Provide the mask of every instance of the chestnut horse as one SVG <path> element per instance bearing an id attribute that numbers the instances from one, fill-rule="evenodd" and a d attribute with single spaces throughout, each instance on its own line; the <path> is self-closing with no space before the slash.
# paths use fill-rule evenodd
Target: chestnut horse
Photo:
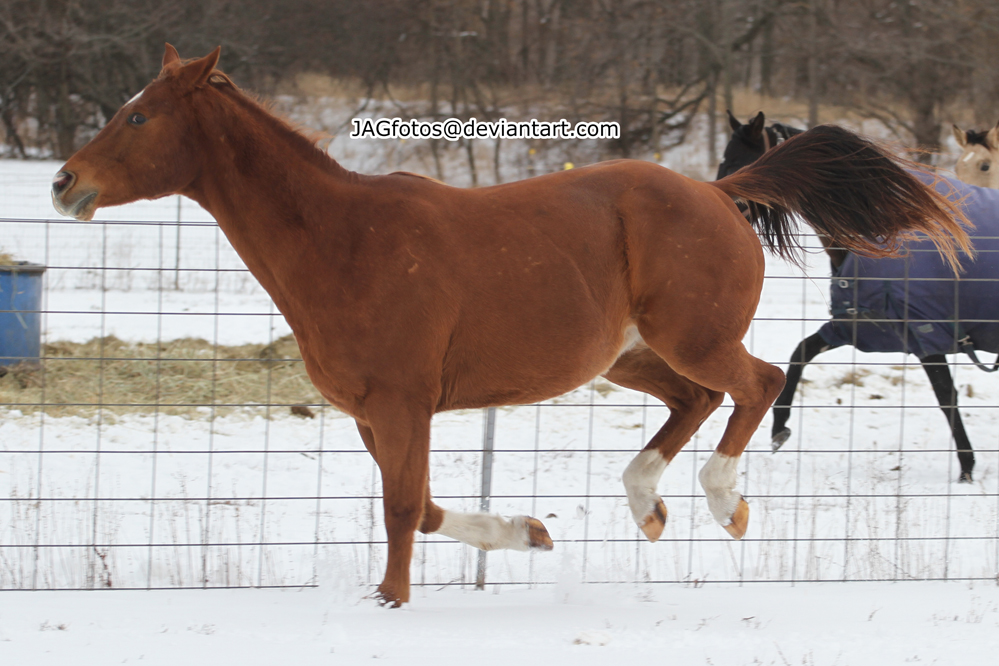
<path id="1" fill-rule="evenodd" d="M 736 490 L 738 459 L 785 381 L 782 371 L 748 354 L 742 343 L 759 300 L 765 265 L 756 226 L 771 250 L 793 255 L 792 214 L 801 214 L 812 226 L 850 248 L 885 255 L 907 232 L 924 231 L 952 262 L 968 242 L 952 204 L 911 177 L 881 150 L 842 129 L 821 128 L 785 143 L 751 168 L 720 182 L 702 184 L 645 161 L 613 161 L 488 188 L 460 189 L 404 172 L 376 177 L 352 173 L 235 87 L 216 67 L 220 51 L 186 62 L 168 44 L 159 76 L 117 113 L 97 136 L 68 161 L 53 180 L 53 203 L 61 213 L 89 221 L 97 209 L 180 192 L 208 210 L 294 330 L 310 378 L 329 403 L 355 418 L 362 440 L 381 470 L 388 546 L 387 568 L 376 594 L 384 605 L 398 606 L 409 599 L 409 571 L 415 531 L 444 535 L 483 549 L 551 549 L 552 541 L 538 519 L 445 511 L 431 499 L 428 462 L 431 417 L 439 411 L 534 402 L 557 396 L 597 377 L 649 393 L 671 408 L 669 419 L 622 475 L 633 517 L 651 542 L 660 537 L 667 511 L 655 488 L 666 466 L 728 392 L 736 403 L 718 447 L 699 475 L 712 516 L 736 539 L 746 534 L 749 506 Z M 749 201 L 751 224 L 738 212 L 735 197 Z"/>

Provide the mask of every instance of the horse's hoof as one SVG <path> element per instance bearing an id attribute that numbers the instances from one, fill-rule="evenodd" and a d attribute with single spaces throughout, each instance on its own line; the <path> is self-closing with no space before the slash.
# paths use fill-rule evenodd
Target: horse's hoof
<path id="1" fill-rule="evenodd" d="M 740 499 L 739 505 L 732 516 L 731 521 L 728 525 L 723 526 L 726 531 L 736 540 L 741 540 L 747 531 L 749 516 L 749 507 L 745 499 Z"/>
<path id="2" fill-rule="evenodd" d="M 553 550 L 553 542 L 547 530 L 541 521 L 532 517 L 525 517 L 525 522 L 528 528 L 528 545 L 530 549 L 549 551 Z"/>
<path id="3" fill-rule="evenodd" d="M 971 472 L 962 472 L 959 476 L 958 483 L 973 483 L 973 478 Z"/>
<path id="4" fill-rule="evenodd" d="M 649 541 L 653 543 L 658 541 L 664 529 L 667 516 L 667 510 L 665 505 L 661 498 L 660 498 L 652 512 L 645 517 L 639 526 L 641 530 Z"/>
<path id="5" fill-rule="evenodd" d="M 791 430 L 786 427 L 773 435 L 771 444 L 772 448 L 772 452 L 775 452 L 781 448 L 784 443 L 788 440 L 791 434 Z"/>
<path id="6" fill-rule="evenodd" d="M 379 586 L 379 588 L 372 594 L 367 597 L 375 600 L 379 606 L 390 608 L 399 608 L 404 602 L 400 595 L 383 588 L 383 586 Z"/>

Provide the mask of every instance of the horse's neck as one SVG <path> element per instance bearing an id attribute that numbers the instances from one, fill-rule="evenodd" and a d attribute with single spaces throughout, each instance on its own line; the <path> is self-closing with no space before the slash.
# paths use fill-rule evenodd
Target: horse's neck
<path id="1" fill-rule="evenodd" d="M 203 174 L 195 186 L 207 200 L 208 206 L 222 215 L 238 214 L 240 218 L 255 211 L 250 208 L 251 202 L 278 211 L 269 210 L 269 214 L 289 212 L 279 217 L 293 217 L 296 209 L 310 201 L 310 194 L 320 195 L 321 191 L 349 184 L 355 176 L 316 148 L 309 139 L 299 134 L 255 103 L 230 99 L 226 113 L 204 118 L 202 124 L 205 144 L 201 153 L 204 157 Z M 268 226 L 280 221 L 270 218 Z M 307 182 L 311 186 L 312 192 L 305 191 Z"/>
<path id="2" fill-rule="evenodd" d="M 287 316 L 286 305 L 296 295 L 285 292 L 284 285 L 309 262 L 309 257 L 322 255 L 326 261 L 332 260 L 331 239 L 343 238 L 337 227 L 342 222 L 338 214 L 353 188 L 357 176 L 316 151 L 306 138 L 294 132 L 263 109 L 249 105 L 235 107 L 224 117 L 202 120 L 204 135 L 202 174 L 186 193 L 211 213 L 241 258 Z"/>

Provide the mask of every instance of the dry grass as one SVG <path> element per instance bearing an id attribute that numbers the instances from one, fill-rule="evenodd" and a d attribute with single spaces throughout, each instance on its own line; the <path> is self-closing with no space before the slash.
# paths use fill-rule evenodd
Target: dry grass
<path id="1" fill-rule="evenodd" d="M 841 388 L 846 385 L 851 385 L 859 387 L 864 387 L 864 377 L 870 375 L 870 371 L 859 369 L 861 370 L 849 371 L 833 382 L 837 388 Z"/>
<path id="2" fill-rule="evenodd" d="M 91 416 L 101 409 L 110 414 L 150 413 L 158 409 L 161 413 L 191 416 L 210 414 L 203 406 L 217 405 L 216 413 L 225 414 L 245 405 L 274 405 L 272 413 L 287 413 L 291 405 L 323 404 L 323 400 L 308 378 L 295 339 L 289 335 L 269 345 L 215 346 L 201 339 L 184 339 L 162 343 L 128 343 L 111 336 L 84 343 L 55 342 L 44 346 L 41 366 L 13 366 L 0 379 L 0 403 L 29 414 L 42 410 L 53 416 L 74 415 Z M 307 410 L 298 409 L 292 412 L 304 417 Z"/>
<path id="3" fill-rule="evenodd" d="M 11 265 L 15 264 L 15 259 L 12 254 L 6 252 L 0 249 L 0 266 Z"/>

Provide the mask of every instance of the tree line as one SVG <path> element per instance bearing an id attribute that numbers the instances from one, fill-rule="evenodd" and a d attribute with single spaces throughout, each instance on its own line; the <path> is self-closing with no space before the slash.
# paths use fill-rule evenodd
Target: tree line
<path id="1" fill-rule="evenodd" d="M 202 55 L 221 43 L 221 67 L 245 88 L 266 94 L 302 71 L 359 81 L 369 96 L 391 98 L 401 86 L 419 92 L 420 104 L 399 107 L 422 118 L 530 116 L 620 122 L 621 137 L 603 146 L 605 154 L 625 157 L 666 150 L 689 139 L 693 118 L 707 114 L 708 126 L 700 142 L 723 131 L 724 111 L 743 87 L 776 99 L 792 99 L 806 104 L 809 125 L 817 123 L 821 107 L 831 105 L 879 121 L 914 149 L 917 159 L 930 160 L 955 113 L 984 127 L 999 119 L 999 6 L 992 0 L 48 0 L 0 0 L 0 109 L 6 154 L 67 158 L 158 72 L 164 41 L 172 42 L 184 56 Z"/>

